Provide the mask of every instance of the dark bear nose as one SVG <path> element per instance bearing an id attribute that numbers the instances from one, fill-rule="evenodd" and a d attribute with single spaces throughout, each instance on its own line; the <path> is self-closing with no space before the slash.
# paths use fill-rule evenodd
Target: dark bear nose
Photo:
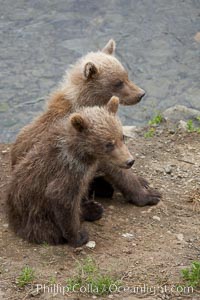
<path id="1" fill-rule="evenodd" d="M 145 92 L 144 90 L 141 94 L 141 98 L 145 96 Z"/>
<path id="2" fill-rule="evenodd" d="M 126 164 L 128 168 L 131 168 L 133 165 L 135 161 L 134 159 L 130 159 L 126 161 Z"/>
<path id="3" fill-rule="evenodd" d="M 137 98 L 137 102 L 140 102 L 143 97 L 144 97 L 145 93 L 145 92 L 143 89 L 142 92 L 139 93 Z"/>
<path id="4" fill-rule="evenodd" d="M 145 95 L 145 91 L 142 91 L 139 95 L 139 99 L 141 100 Z"/>

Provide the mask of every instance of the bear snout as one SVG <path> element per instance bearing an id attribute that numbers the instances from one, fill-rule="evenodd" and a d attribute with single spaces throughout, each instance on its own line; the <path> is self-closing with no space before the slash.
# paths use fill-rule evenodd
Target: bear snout
<path id="1" fill-rule="evenodd" d="M 131 158 L 130 158 L 123 163 L 124 164 L 118 165 L 118 166 L 123 169 L 130 169 L 133 165 L 135 161 L 135 159 Z"/>
<path id="2" fill-rule="evenodd" d="M 137 101 L 138 100 L 137 102 L 140 102 L 141 100 L 145 95 L 145 91 L 143 90 L 141 90 L 140 94 L 139 92 L 137 99 L 138 97 Z"/>
<path id="3" fill-rule="evenodd" d="M 126 162 L 126 164 L 127 168 L 131 168 L 133 165 L 135 161 L 133 158 L 132 159 L 128 159 Z"/>

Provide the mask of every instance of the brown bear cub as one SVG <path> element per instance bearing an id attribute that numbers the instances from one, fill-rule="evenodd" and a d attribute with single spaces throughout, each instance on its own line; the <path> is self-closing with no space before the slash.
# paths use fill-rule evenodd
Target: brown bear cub
<path id="1" fill-rule="evenodd" d="M 98 166 L 101 161 L 108 161 L 116 167 L 127 169 L 133 165 L 134 161 L 123 141 L 123 135 L 121 123 L 115 115 L 118 109 L 119 99 L 113 96 L 105 107 L 90 107 L 81 109 L 76 112 L 71 114 L 69 118 L 64 118 L 52 125 L 48 132 L 27 154 L 16 167 L 13 173 L 9 189 L 7 201 L 9 221 L 11 228 L 21 237 L 31 242 L 39 243 L 46 242 L 51 244 L 55 244 L 67 242 L 73 246 L 80 246 L 88 241 L 88 233 L 83 229 L 81 229 L 80 216 L 80 208 L 81 200 L 87 192 L 90 182 L 94 176 Z"/>
<path id="2" fill-rule="evenodd" d="M 24 158 L 27 152 L 34 149 L 35 145 L 48 133 L 53 123 L 60 119 L 73 113 L 77 108 L 96 105 L 101 106 L 106 105 L 111 97 L 115 95 L 119 98 L 120 103 L 124 105 L 133 105 L 139 102 L 145 94 L 144 91 L 134 84 L 129 78 L 126 70 L 114 55 L 115 49 L 115 42 L 111 39 L 101 51 L 91 52 L 82 58 L 68 70 L 64 79 L 55 93 L 50 96 L 47 109 L 43 114 L 30 124 L 24 127 L 18 136 L 11 150 L 11 159 L 13 168 Z M 133 174 L 132 170 L 123 170 L 107 161 L 102 161 L 99 167 L 99 171 L 105 175 L 111 185 L 119 190 L 123 195 L 125 200 L 136 205 L 140 206 L 157 204 L 161 198 L 160 193 L 156 190 L 149 187 L 146 180 Z M 94 204 L 91 200 L 90 203 L 83 203 L 85 219 L 89 220 L 89 214 L 96 209 Z M 100 186 L 104 182 L 100 180 Z M 108 191 L 112 195 L 112 189 Z M 92 220 L 96 219 L 92 215 Z M 101 209 L 96 206 L 97 210 Z"/>

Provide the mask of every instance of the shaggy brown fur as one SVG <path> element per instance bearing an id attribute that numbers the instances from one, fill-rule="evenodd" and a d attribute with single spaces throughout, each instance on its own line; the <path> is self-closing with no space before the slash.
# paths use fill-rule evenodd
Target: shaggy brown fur
<path id="1" fill-rule="evenodd" d="M 111 96 L 115 95 L 119 97 L 121 104 L 128 105 L 132 105 L 138 103 L 144 95 L 144 91 L 129 80 L 127 72 L 118 60 L 114 57 L 115 43 L 111 39 L 102 51 L 94 52 L 89 53 L 68 70 L 64 79 L 57 91 L 50 96 L 47 110 L 37 119 L 23 129 L 19 134 L 12 148 L 11 154 L 12 166 L 14 167 L 26 154 L 44 135 L 48 134 L 49 129 L 54 122 L 65 115 L 69 115 L 79 107 L 96 105 L 101 106 L 106 104 L 109 100 Z M 148 204 L 156 204 L 160 199 L 160 194 L 156 191 L 147 187 L 147 181 L 136 176 L 129 170 L 120 171 L 117 167 L 105 165 L 106 176 L 110 178 L 112 184 L 118 187 L 127 201 L 142 206 Z M 100 167 L 104 172 L 104 165 Z M 118 182 L 120 179 L 120 185 Z"/>
<path id="2" fill-rule="evenodd" d="M 41 140 L 36 144 L 32 148 L 16 167 L 13 174 L 9 189 L 7 201 L 9 221 L 11 228 L 21 237 L 31 242 L 56 244 L 68 241 L 73 246 L 80 246 L 88 241 L 88 235 L 86 231 L 81 229 L 80 218 L 80 203 L 88 189 L 89 183 L 94 176 L 97 168 L 98 160 L 110 161 L 112 165 L 116 165 L 119 168 L 130 168 L 134 161 L 123 141 L 123 136 L 121 123 L 115 116 L 119 103 L 118 98 L 112 97 L 105 108 L 95 107 L 82 109 L 66 118 L 60 120 L 53 125 L 46 134 L 41 136 Z"/>

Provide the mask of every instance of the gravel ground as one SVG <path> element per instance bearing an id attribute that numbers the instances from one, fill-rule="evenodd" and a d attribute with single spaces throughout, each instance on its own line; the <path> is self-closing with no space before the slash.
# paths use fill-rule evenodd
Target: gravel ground
<path id="1" fill-rule="evenodd" d="M 137 158 L 133 171 L 149 180 L 151 184 L 163 192 L 163 200 L 157 206 L 140 208 L 124 202 L 122 195 L 116 192 L 114 199 L 99 199 L 106 210 L 102 219 L 93 223 L 84 222 L 90 236 L 90 240 L 96 242 L 96 247 L 92 250 L 84 246 L 77 251 L 67 245 L 55 246 L 30 244 L 17 237 L 9 230 L 5 212 L 5 196 L 6 188 L 10 175 L 10 168 L 9 153 L 10 145 L 4 143 L 0 147 L 0 266 L 0 298 L 9 300 L 32 299 L 33 295 L 37 299 L 96 299 L 91 295 L 65 295 L 49 293 L 34 294 L 35 284 L 48 284 L 50 278 L 55 277 L 56 283 L 65 284 L 67 278 L 74 274 L 76 264 L 88 256 L 92 257 L 102 270 L 123 279 L 123 285 L 131 288 L 144 285 L 155 289 L 155 294 L 122 292 L 109 295 L 104 299 L 122 299 L 126 300 L 143 299 L 157 300 L 162 299 L 191 299 L 196 300 L 200 298 L 199 291 L 177 293 L 174 286 L 183 282 L 180 273 L 181 269 L 190 266 L 193 260 L 200 260 L 200 184 L 199 180 L 200 174 L 200 135 L 195 133 L 178 133 L 170 134 L 165 126 L 158 128 L 155 136 L 151 138 L 144 138 L 145 129 L 137 133 L 134 138 L 128 139 L 127 143 L 132 153 L 135 153 Z M 34 269 L 36 277 L 33 284 L 21 289 L 16 285 L 16 280 L 20 272 L 26 264 Z M 166 286 L 166 291 L 162 293 L 160 288 Z"/>

